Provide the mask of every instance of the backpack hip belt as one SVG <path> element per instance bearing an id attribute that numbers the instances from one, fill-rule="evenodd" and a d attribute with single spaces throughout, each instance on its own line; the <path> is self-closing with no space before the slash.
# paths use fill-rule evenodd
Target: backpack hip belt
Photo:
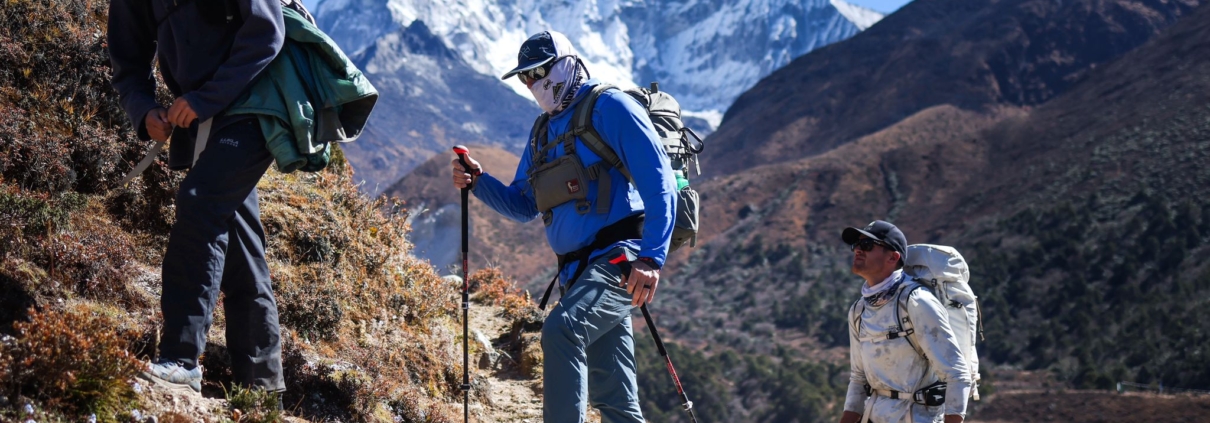
<path id="1" fill-rule="evenodd" d="M 594 236 L 594 241 L 585 247 L 565 254 L 557 254 L 557 267 L 554 277 L 548 286 L 540 302 L 540 309 L 544 310 L 554 286 L 558 282 L 559 275 L 568 263 L 574 262 L 578 263 L 576 271 L 568 281 L 566 289 L 570 289 L 586 269 L 592 252 L 604 248 L 621 241 L 642 238 L 642 228 L 645 215 L 640 213 L 622 219 L 599 230 Z"/>
<path id="2" fill-rule="evenodd" d="M 946 383 L 940 381 L 918 390 L 911 394 L 892 390 L 873 389 L 869 384 L 864 385 L 868 397 L 876 395 L 894 399 L 898 399 L 911 400 L 917 404 L 928 406 L 936 406 L 943 405 L 945 401 L 946 387 Z"/>

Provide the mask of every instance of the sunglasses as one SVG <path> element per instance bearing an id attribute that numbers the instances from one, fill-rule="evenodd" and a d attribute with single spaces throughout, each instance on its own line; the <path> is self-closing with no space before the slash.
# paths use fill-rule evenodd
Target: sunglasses
<path id="1" fill-rule="evenodd" d="M 851 245 L 851 250 L 854 251 L 860 249 L 865 252 L 869 252 L 873 250 L 874 246 L 877 245 L 882 246 L 889 249 L 891 247 L 889 245 L 883 242 L 868 238 L 864 238 Z"/>
<path id="2" fill-rule="evenodd" d="M 548 75 L 550 70 L 553 65 L 554 61 L 553 61 L 545 65 L 532 69 L 518 73 L 518 79 L 524 84 L 528 85 L 532 82 L 535 82 L 544 78 Z"/>
<path id="3" fill-rule="evenodd" d="M 535 82 L 544 78 L 549 75 L 554 65 L 562 60 L 562 59 L 574 56 L 559 56 L 543 65 L 536 68 L 521 72 L 517 74 L 519 80 L 524 84 L 528 85 L 532 82 Z"/>

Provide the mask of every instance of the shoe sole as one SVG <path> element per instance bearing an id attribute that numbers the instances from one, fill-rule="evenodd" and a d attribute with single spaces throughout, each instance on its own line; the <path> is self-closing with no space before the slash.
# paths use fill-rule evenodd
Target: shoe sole
<path id="1" fill-rule="evenodd" d="M 139 375 L 140 378 L 150 382 L 155 385 L 172 392 L 199 395 L 201 394 L 200 387 L 200 382 L 198 388 L 195 389 L 193 386 L 187 383 L 177 383 L 166 380 L 145 372 L 141 372 Z"/>

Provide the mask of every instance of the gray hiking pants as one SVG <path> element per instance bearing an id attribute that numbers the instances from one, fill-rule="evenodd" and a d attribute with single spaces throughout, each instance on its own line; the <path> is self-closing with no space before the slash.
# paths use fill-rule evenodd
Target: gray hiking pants
<path id="1" fill-rule="evenodd" d="M 285 388 L 282 374 L 279 319 L 265 256 L 266 237 L 260 221 L 256 185 L 272 161 L 257 119 L 249 118 L 229 123 L 211 134 L 206 148 L 181 184 L 176 199 L 176 220 L 171 231 L 163 264 L 162 310 L 164 323 L 159 349 L 160 359 L 174 359 L 189 368 L 195 367 L 206 344 L 206 337 L 220 290 L 225 294 L 226 337 L 235 383 L 279 392 Z"/>
<path id="2" fill-rule="evenodd" d="M 561 298 L 545 321 L 542 331 L 542 343 L 544 355 L 544 422 L 551 423 L 584 422 L 588 401 L 601 412 L 602 423 L 644 422 L 639 404 L 631 318 L 631 296 L 620 285 L 620 268 L 608 261 L 622 254 L 623 248 L 616 248 L 589 263 L 589 267 Z"/>

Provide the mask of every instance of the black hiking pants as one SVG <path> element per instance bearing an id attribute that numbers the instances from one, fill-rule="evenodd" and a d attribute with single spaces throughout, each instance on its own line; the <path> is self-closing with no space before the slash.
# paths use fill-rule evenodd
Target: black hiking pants
<path id="1" fill-rule="evenodd" d="M 163 287 L 161 306 L 165 324 L 159 346 L 160 359 L 174 359 L 189 368 L 196 366 L 206 344 L 206 337 L 220 290 L 225 296 L 226 338 L 235 383 L 250 387 L 258 387 L 271 391 L 284 390 L 281 362 L 281 345 L 278 313 L 265 256 L 266 237 L 260 221 L 256 185 L 273 161 L 256 118 L 233 119 L 229 123 L 210 134 L 207 146 L 180 186 L 176 199 L 176 220 L 171 231 L 162 271 Z"/>

